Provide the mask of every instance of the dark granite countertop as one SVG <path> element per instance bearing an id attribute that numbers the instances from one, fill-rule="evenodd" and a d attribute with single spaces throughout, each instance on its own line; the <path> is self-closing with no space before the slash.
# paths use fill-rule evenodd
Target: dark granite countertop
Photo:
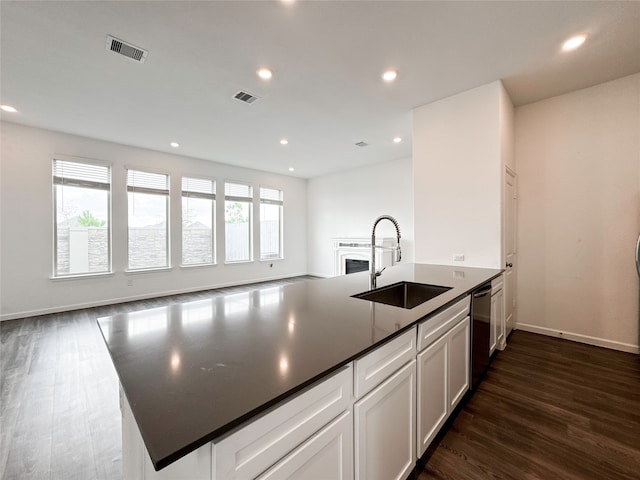
<path id="1" fill-rule="evenodd" d="M 401 264 L 386 269 L 378 281 L 378 287 L 404 281 L 449 286 L 451 290 L 410 310 L 350 297 L 368 289 L 368 272 L 363 272 L 334 278 L 315 280 L 106 317 L 98 320 L 121 384 L 155 468 L 163 468 L 204 444 L 229 432 L 251 418 L 409 328 L 419 320 L 469 292 L 479 285 L 499 275 L 502 270 L 416 264 Z"/>

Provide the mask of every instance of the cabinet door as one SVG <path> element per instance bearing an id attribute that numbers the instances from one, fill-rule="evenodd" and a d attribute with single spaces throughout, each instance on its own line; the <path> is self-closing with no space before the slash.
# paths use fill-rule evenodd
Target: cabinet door
<path id="1" fill-rule="evenodd" d="M 416 397 L 415 391 L 416 361 L 414 359 L 354 405 L 355 429 L 355 478 L 361 480 L 404 480 L 414 467 L 416 459 L 415 437 L 416 433 L 415 407 Z"/>
<path id="2" fill-rule="evenodd" d="M 504 349 L 506 345 L 505 332 L 506 328 L 505 319 L 505 296 L 504 289 L 496 293 L 495 309 L 496 313 L 495 317 L 496 333 L 496 348 L 500 350 Z M 493 305 L 492 310 L 493 312 Z"/>
<path id="3" fill-rule="evenodd" d="M 470 381 L 470 319 L 468 316 L 447 334 L 449 344 L 448 347 L 448 385 L 449 413 L 454 409 L 469 389 Z"/>
<path id="4" fill-rule="evenodd" d="M 422 352 L 417 357 L 417 456 L 421 457 L 433 439 L 447 419 L 448 407 L 447 381 L 448 335 L 445 335 Z"/>
<path id="5" fill-rule="evenodd" d="M 497 340 L 497 305 L 496 307 L 497 299 L 497 294 L 491 296 L 491 306 L 490 329 L 490 345 L 489 354 L 492 355 L 496 348 Z"/>
<path id="6" fill-rule="evenodd" d="M 343 480 L 351 480 L 353 476 L 353 418 L 351 412 L 347 411 L 263 474 L 258 480 L 322 480 L 326 479 Z"/>

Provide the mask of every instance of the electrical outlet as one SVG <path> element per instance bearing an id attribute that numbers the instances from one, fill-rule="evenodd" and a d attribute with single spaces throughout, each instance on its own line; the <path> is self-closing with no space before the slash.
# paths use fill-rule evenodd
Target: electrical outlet
<path id="1" fill-rule="evenodd" d="M 464 254 L 454 254 L 453 256 L 453 260 L 459 262 L 461 262 L 465 260 L 465 258 Z"/>
<path id="2" fill-rule="evenodd" d="M 133 281 L 132 279 L 128 279 L 127 282 L 127 286 L 131 287 L 132 285 L 133 287 Z"/>

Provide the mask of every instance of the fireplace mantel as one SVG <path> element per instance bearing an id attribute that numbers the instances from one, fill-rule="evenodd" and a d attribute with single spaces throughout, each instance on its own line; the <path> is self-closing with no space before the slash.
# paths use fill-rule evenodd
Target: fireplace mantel
<path id="1" fill-rule="evenodd" d="M 346 260 L 349 259 L 370 261 L 371 249 L 371 238 L 358 237 L 356 238 L 342 237 L 333 239 L 334 257 L 334 276 L 346 274 Z M 376 264 L 380 268 L 393 265 L 393 252 L 390 250 L 380 249 L 376 249 Z M 391 248 L 395 247 L 396 239 L 392 237 L 381 237 L 376 239 L 376 245 Z"/>

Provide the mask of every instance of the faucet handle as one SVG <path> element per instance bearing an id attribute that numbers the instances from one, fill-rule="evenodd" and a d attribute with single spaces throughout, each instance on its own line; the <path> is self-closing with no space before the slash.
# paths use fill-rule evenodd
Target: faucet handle
<path id="1" fill-rule="evenodd" d="M 376 271 L 375 274 L 376 277 L 380 276 L 382 273 L 386 268 L 387 267 L 383 267 L 382 269 Z"/>

